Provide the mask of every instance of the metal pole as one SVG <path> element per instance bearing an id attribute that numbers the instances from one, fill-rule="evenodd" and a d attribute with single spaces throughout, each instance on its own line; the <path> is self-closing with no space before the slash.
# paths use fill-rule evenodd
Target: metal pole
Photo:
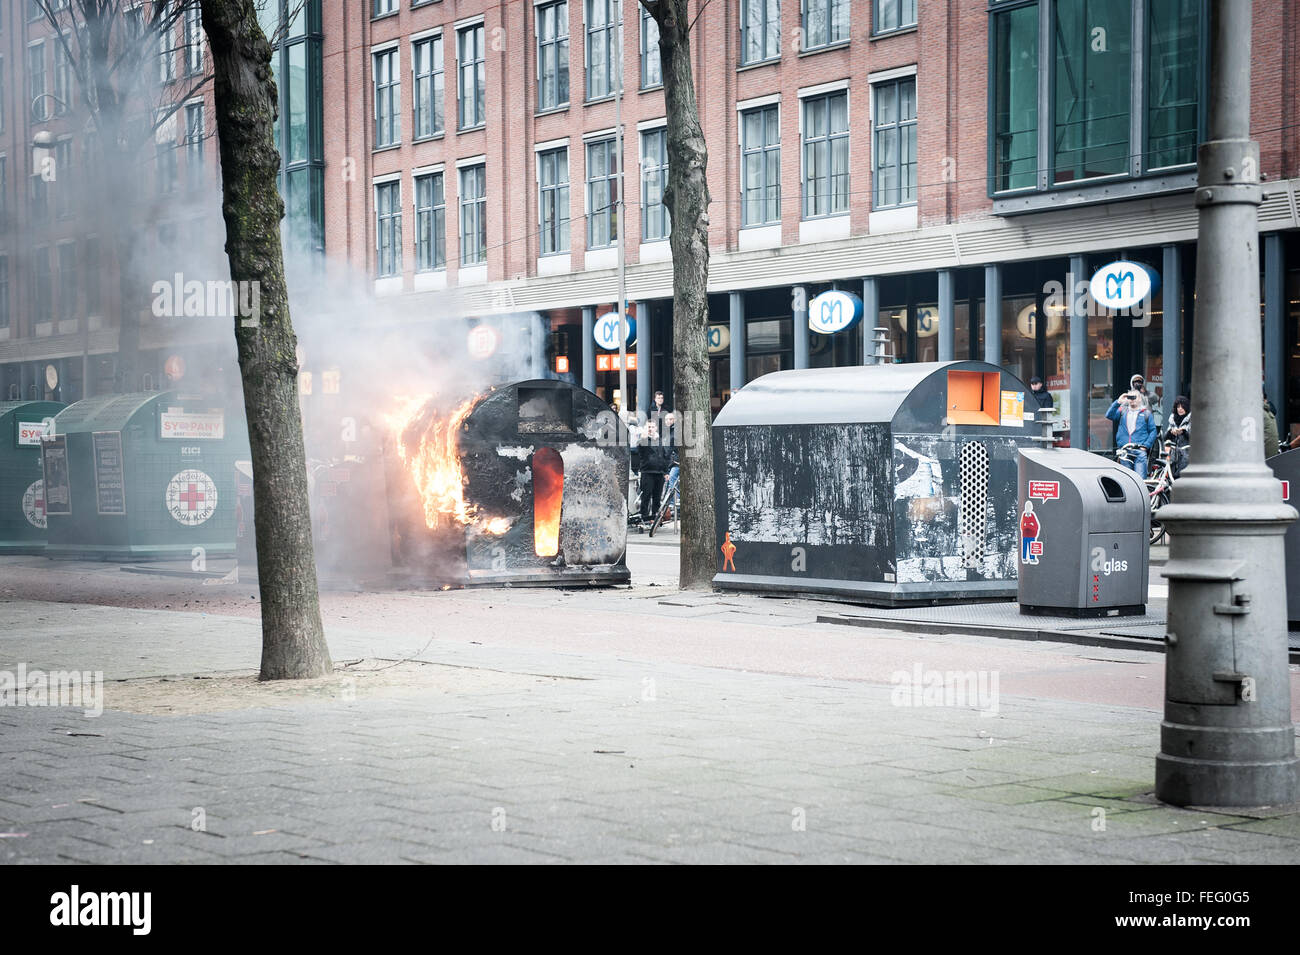
<path id="1" fill-rule="evenodd" d="M 1181 361 L 1182 283 L 1180 249 L 1175 245 L 1166 245 L 1163 252 L 1162 299 L 1163 305 L 1162 332 L 1163 355 L 1162 360 L 1163 396 L 1161 405 L 1166 421 L 1172 411 L 1174 399 L 1182 393 L 1181 372 Z"/>
<path id="2" fill-rule="evenodd" d="M 730 374 L 730 388 L 733 393 L 743 388 L 746 383 L 746 326 L 744 292 L 731 292 L 729 298 L 730 343 L 729 348 Z"/>
<path id="3" fill-rule="evenodd" d="M 954 273 L 946 269 L 938 271 L 938 299 L 939 323 L 937 347 L 937 357 L 939 361 L 950 361 L 954 359 L 955 343 L 955 334 L 954 317 L 955 311 L 954 288 Z"/>
<path id="4" fill-rule="evenodd" d="M 792 311 L 793 325 L 793 368 L 798 369 L 805 369 L 809 367 L 809 358 L 810 344 L 808 318 L 809 320 L 809 307 L 806 286 L 795 286 L 793 293 L 794 307 Z"/>
<path id="5" fill-rule="evenodd" d="M 595 306 L 583 306 L 582 311 L 582 387 L 594 393 L 596 389 L 596 367 L 594 334 Z"/>
<path id="6" fill-rule="evenodd" d="M 619 38 L 617 57 L 617 84 L 615 96 L 618 199 L 616 203 L 617 245 L 617 273 L 618 295 L 617 310 L 620 324 L 619 345 L 619 377 L 620 411 L 630 410 L 627 387 L 627 324 L 625 258 L 624 147 L 624 135 L 622 118 L 623 68 L 623 46 L 622 23 L 620 18 Z M 638 396 L 638 402 L 644 401 L 644 396 Z"/>
<path id="7" fill-rule="evenodd" d="M 1068 399 L 1071 447 L 1088 451 L 1090 421 L 1089 394 L 1091 354 L 1088 349 L 1088 326 L 1089 318 L 1084 296 L 1076 294 L 1079 284 L 1085 282 L 1085 258 L 1081 255 L 1072 255 L 1070 259 L 1065 293 L 1067 302 L 1069 346 L 1069 372 Z"/>
<path id="8" fill-rule="evenodd" d="M 1258 206 L 1261 202 L 1258 144 L 1250 140 L 1251 5 L 1240 0 L 1215 0 L 1211 6 L 1209 138 L 1199 149 L 1196 200 L 1199 211 L 1196 294 L 1199 323 L 1194 340 L 1192 410 L 1197 429 L 1191 448 L 1191 464 L 1178 481 L 1174 502 L 1160 511 L 1171 538 L 1170 559 L 1163 573 L 1169 580 L 1165 710 L 1156 773 L 1156 797 L 1174 805 L 1251 806 L 1287 804 L 1297 800 L 1299 770 L 1290 711 L 1283 535 L 1297 513 L 1282 501 L 1281 486 L 1263 460 L 1260 361 Z"/>
<path id="9" fill-rule="evenodd" d="M 988 364 L 1001 365 L 1001 329 L 1002 295 L 1001 270 L 1000 264 L 985 265 L 984 338 L 984 359 Z"/>
<path id="10" fill-rule="evenodd" d="M 877 364 L 879 360 L 876 351 L 876 329 L 880 324 L 878 286 L 875 277 L 864 277 L 862 283 L 863 317 L 862 321 L 863 335 L 863 365 Z"/>

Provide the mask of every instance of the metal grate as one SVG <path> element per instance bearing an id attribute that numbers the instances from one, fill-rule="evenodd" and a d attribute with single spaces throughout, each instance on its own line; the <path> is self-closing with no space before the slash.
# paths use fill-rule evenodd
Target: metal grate
<path id="1" fill-rule="evenodd" d="M 958 523 L 963 566 L 969 569 L 982 569 L 985 553 L 989 474 L 989 453 L 986 446 L 979 442 L 968 442 L 960 450 L 960 506 Z"/>

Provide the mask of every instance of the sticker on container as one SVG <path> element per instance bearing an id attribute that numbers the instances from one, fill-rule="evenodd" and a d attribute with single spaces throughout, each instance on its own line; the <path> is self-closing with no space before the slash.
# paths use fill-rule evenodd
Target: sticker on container
<path id="1" fill-rule="evenodd" d="M 1001 427 L 1023 427 L 1025 419 L 1024 398 L 1024 392 L 1001 391 L 1000 423 Z"/>
<path id="2" fill-rule="evenodd" d="M 23 495 L 21 505 L 24 516 L 29 523 L 34 527 L 42 530 L 47 528 L 44 494 L 44 480 L 38 479 L 27 488 Z"/>
<path id="3" fill-rule="evenodd" d="M 185 526 L 199 526 L 210 518 L 216 509 L 218 501 L 217 487 L 211 478 L 202 471 L 190 469 L 177 473 L 168 484 L 165 493 L 165 504 L 168 511 L 175 520 Z"/>
<path id="4" fill-rule="evenodd" d="M 1028 484 L 1028 492 L 1027 496 L 1031 499 L 1038 499 L 1042 501 L 1060 499 L 1060 486 L 1059 481 L 1030 480 Z"/>
<path id="5" fill-rule="evenodd" d="M 1029 565 L 1037 565 L 1043 553 L 1043 545 L 1039 539 L 1040 525 L 1037 517 L 1034 512 L 1033 503 L 1027 501 L 1020 519 L 1020 524 L 1022 543 L 1022 564 Z"/>

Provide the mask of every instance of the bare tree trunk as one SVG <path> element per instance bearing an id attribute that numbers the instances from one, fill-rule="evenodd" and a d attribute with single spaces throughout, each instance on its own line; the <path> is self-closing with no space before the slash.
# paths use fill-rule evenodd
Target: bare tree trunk
<path id="1" fill-rule="evenodd" d="M 714 486 L 710 404 L 709 361 L 707 347 L 709 245 L 708 240 L 708 206 L 711 200 L 706 177 L 707 148 L 700 123 L 693 79 L 689 33 L 691 25 L 687 0 L 641 0 L 658 25 L 667 120 L 668 182 L 663 196 L 671 218 L 670 244 L 674 271 L 673 332 L 675 375 L 674 401 L 678 415 L 694 424 L 687 432 L 695 441 L 680 454 L 682 507 L 679 586 L 683 589 L 709 589 L 718 563 L 714 550 Z"/>
<path id="2" fill-rule="evenodd" d="M 258 25 L 254 0 L 202 0 L 202 18 L 213 57 L 217 130 L 220 150 L 227 253 L 233 282 L 259 282 L 260 313 L 253 317 L 236 315 L 235 328 L 254 471 L 255 529 L 263 628 L 262 679 L 305 678 L 329 673 L 332 666 L 321 623 L 308 498 L 303 437 L 297 385 L 296 340 L 288 307 L 280 229 L 284 208 L 276 183 L 280 160 L 273 137 L 277 97 L 271 70 L 271 47 Z"/>

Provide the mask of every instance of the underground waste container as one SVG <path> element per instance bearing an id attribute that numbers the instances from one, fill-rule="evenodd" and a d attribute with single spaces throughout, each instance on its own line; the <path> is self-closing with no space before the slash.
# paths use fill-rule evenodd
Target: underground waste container
<path id="1" fill-rule="evenodd" d="M 1300 521 L 1293 521 L 1288 525 L 1284 540 L 1285 554 L 1287 618 L 1290 624 L 1295 625 L 1300 622 Z M 1275 477 L 1282 482 L 1283 501 L 1296 506 L 1296 493 L 1292 490 L 1300 486 L 1300 449 L 1285 452 L 1268 459 L 1267 463 L 1273 471 Z"/>
<path id="2" fill-rule="evenodd" d="M 46 541 L 46 523 L 41 465 L 41 439 L 53 418 L 66 406 L 62 403 L 30 400 L 0 402 L 0 554 L 38 554 L 44 552 Z"/>
<path id="3" fill-rule="evenodd" d="M 1132 471 L 1098 455 L 1077 449 L 1023 449 L 1018 474 L 1019 574 L 1018 596 L 1021 613 L 1076 617 L 1144 614 L 1148 591 L 1150 506 L 1145 483 Z"/>
<path id="4" fill-rule="evenodd" d="M 229 411 L 219 399 L 153 392 L 91 397 L 66 407 L 54 420 L 54 434 L 42 442 L 48 533 L 47 556 L 149 559 L 230 556 L 236 548 L 236 461 L 250 458 L 242 409 Z"/>
<path id="5" fill-rule="evenodd" d="M 1008 371 L 980 361 L 957 361 L 782 371 L 760 377 L 735 393 L 713 422 L 718 572 L 712 581 L 718 589 L 816 594 L 887 606 L 1015 596 L 1018 537 L 1015 485 L 1017 452 L 1030 442 L 1032 408 L 1026 410 L 1026 386 Z"/>

